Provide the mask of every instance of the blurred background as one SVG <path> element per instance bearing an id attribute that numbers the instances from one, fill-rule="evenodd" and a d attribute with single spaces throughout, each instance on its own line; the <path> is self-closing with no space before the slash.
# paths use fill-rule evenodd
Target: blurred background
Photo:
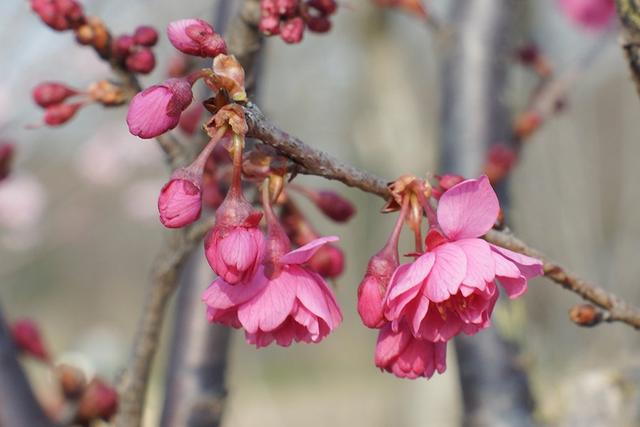
<path id="1" fill-rule="evenodd" d="M 64 127 L 26 130 L 25 125 L 41 122 L 41 111 L 31 102 L 30 89 L 42 80 L 59 80 L 80 88 L 111 73 L 91 49 L 78 47 L 69 34 L 54 33 L 30 12 L 27 1 L 0 1 L 0 140 L 14 140 L 18 148 L 15 173 L 0 186 L 0 297 L 9 318 L 32 317 L 40 323 L 48 343 L 59 360 L 67 360 L 110 379 L 115 377 L 126 361 L 147 286 L 150 266 L 165 231 L 157 219 L 156 197 L 168 173 L 157 146 L 129 135 L 124 121 L 125 109 L 86 108 Z M 587 278 L 633 302 L 640 302 L 639 272 L 640 234 L 640 180 L 639 101 L 613 30 L 607 37 L 576 28 L 561 14 L 553 0 L 529 0 L 518 25 L 518 39 L 536 41 L 560 74 L 598 45 L 588 67 L 582 69 L 569 95 L 567 108 L 527 142 L 512 179 L 511 225 L 523 239 Z M 367 0 L 351 0 L 334 18 L 334 29 L 327 35 L 306 34 L 303 44 L 287 46 L 278 38 L 268 39 L 259 87 L 260 104 L 265 114 L 293 135 L 342 159 L 390 179 L 404 173 L 438 172 L 439 96 L 439 42 L 413 17 L 376 8 Z M 302 177 L 306 185 L 337 188 L 357 205 L 358 215 L 347 226 L 334 225 L 301 201 L 323 234 L 338 234 L 347 257 L 346 272 L 335 284 L 345 316 L 344 325 L 320 344 L 257 350 L 245 343 L 240 333 L 233 336 L 228 379 L 229 394 L 224 426 L 454 426 L 459 424 L 461 404 L 453 346 L 449 346 L 447 373 L 428 380 L 404 381 L 378 371 L 372 363 L 376 332 L 362 327 L 355 310 L 356 290 L 369 257 L 385 242 L 394 218 L 379 216 L 380 199 L 317 178 Z M 615 426 L 640 424 L 640 335 L 621 323 L 582 330 L 568 321 L 567 312 L 579 299 L 543 278 L 532 282 L 527 296 L 515 302 L 500 301 L 495 317 L 498 329 L 522 346 L 522 363 L 529 374 L 537 403 L 536 418 L 550 425 L 588 425 L 604 413 Z M 116 35 L 146 23 L 163 30 L 171 20 L 189 17 L 211 18 L 215 0 L 170 1 L 166 0 L 85 0 L 86 12 L 102 17 Z M 516 112 L 523 107 L 535 78 L 515 63 L 509 76 L 508 102 Z M 162 399 L 167 339 L 156 363 L 150 396 L 148 426 L 157 425 Z M 163 34 L 156 51 L 159 62 L 155 72 L 142 80 L 145 86 L 163 79 L 173 50 Z M 45 401 L 52 382 L 44 368 L 26 362 L 38 393 Z M 433 1 L 436 13 L 446 17 L 447 1 Z"/>

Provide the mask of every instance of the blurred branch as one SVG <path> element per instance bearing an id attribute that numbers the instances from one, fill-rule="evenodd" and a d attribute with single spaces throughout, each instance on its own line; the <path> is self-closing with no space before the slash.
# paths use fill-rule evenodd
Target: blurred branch
<path id="1" fill-rule="evenodd" d="M 25 373 L 17 359 L 17 351 L 0 307 L 0 427 L 51 427 L 55 425 L 46 415 L 35 397 Z"/>
<path id="2" fill-rule="evenodd" d="M 637 0 L 616 0 L 618 14 L 623 26 L 623 30 L 620 39 L 620 43 L 623 49 L 631 74 L 632 79 L 635 85 L 639 96 L 640 96 L 640 6 Z"/>
<path id="3" fill-rule="evenodd" d="M 299 173 L 318 176 L 339 181 L 347 185 L 386 199 L 391 196 L 387 188 L 387 180 L 345 163 L 322 151 L 307 145 L 299 139 L 288 134 L 266 118 L 255 104 L 250 103 L 245 106 L 245 113 L 249 128 L 248 136 L 253 137 L 274 148 L 297 164 Z M 623 300 L 573 274 L 559 264 L 507 232 L 493 230 L 484 237 L 490 242 L 524 254 L 540 258 L 544 263 L 545 276 L 588 301 L 606 310 L 621 306 L 611 302 Z M 637 328 L 640 327 L 640 309 L 625 303 L 624 316 L 618 316 L 611 319 Z"/>

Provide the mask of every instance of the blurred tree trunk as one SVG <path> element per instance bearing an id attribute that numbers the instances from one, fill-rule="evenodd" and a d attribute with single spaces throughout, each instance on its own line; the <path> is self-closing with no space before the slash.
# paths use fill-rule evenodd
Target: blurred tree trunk
<path id="1" fill-rule="evenodd" d="M 512 24 L 518 0 L 457 0 L 453 3 L 452 20 L 457 31 L 454 41 L 444 53 L 442 76 L 442 101 L 441 172 L 460 174 L 467 177 L 475 177 L 480 173 L 489 145 L 510 140 L 510 114 L 504 101 L 508 70 L 508 57 L 512 49 Z M 531 416 L 533 401 L 526 374 L 517 364 L 517 348 L 503 340 L 495 328 L 490 328 L 473 337 L 461 336 L 455 340 L 464 408 L 463 426 L 534 426 Z"/>

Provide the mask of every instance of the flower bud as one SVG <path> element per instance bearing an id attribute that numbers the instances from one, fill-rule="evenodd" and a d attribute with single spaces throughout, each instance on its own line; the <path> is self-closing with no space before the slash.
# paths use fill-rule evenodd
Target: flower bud
<path id="1" fill-rule="evenodd" d="M 309 6 L 314 8 L 324 15 L 330 15 L 335 13 L 337 9 L 337 2 L 334 0 L 310 0 L 308 3 Z"/>
<path id="2" fill-rule="evenodd" d="M 181 228 L 194 222 L 200 217 L 202 204 L 201 186 L 199 178 L 189 176 L 184 169 L 180 169 L 173 173 L 171 180 L 162 188 L 158 201 L 158 208 L 162 224 L 168 228 Z"/>
<path id="3" fill-rule="evenodd" d="M 120 58 L 124 58 L 128 56 L 135 45 L 135 41 L 133 36 L 126 34 L 118 36 L 114 39 L 113 44 L 113 50 L 115 55 Z"/>
<path id="4" fill-rule="evenodd" d="M 14 155 L 14 145 L 9 143 L 0 144 L 0 182 L 4 179 L 9 175 L 13 157 Z"/>
<path id="5" fill-rule="evenodd" d="M 449 174 L 439 176 L 435 176 L 438 181 L 438 185 L 432 189 L 432 195 L 437 201 L 443 193 L 450 188 L 463 181 L 464 177 L 459 175 Z"/>
<path id="6" fill-rule="evenodd" d="M 75 27 L 84 20 L 83 10 L 81 5 L 76 0 L 31 0 L 30 4 L 33 11 L 40 16 L 43 22 L 51 28 L 58 31 L 64 31 Z"/>
<path id="7" fill-rule="evenodd" d="M 280 34 L 280 20 L 278 16 L 274 15 L 269 15 L 267 16 L 262 16 L 259 24 L 259 28 L 260 32 L 268 36 Z"/>
<path id="8" fill-rule="evenodd" d="M 32 93 L 32 97 L 37 104 L 43 108 L 46 108 L 53 105 L 62 103 L 64 101 L 68 98 L 78 93 L 76 90 L 61 83 L 57 82 L 43 82 L 34 87 Z"/>
<path id="9" fill-rule="evenodd" d="M 84 104 L 82 103 L 65 104 L 64 103 L 50 106 L 45 109 L 44 120 L 45 124 L 52 127 L 59 126 L 69 121 Z"/>
<path id="10" fill-rule="evenodd" d="M 510 172 L 517 162 L 517 155 L 514 149 L 502 144 L 495 144 L 491 146 L 488 155 L 488 159 L 484 169 L 484 174 L 488 177 L 490 182 L 494 185 L 501 181 Z"/>
<path id="11" fill-rule="evenodd" d="M 220 54 L 225 53 L 227 49 L 225 41 L 220 35 L 216 33 L 211 25 L 204 21 L 199 19 L 185 19 L 176 21 L 170 23 L 167 29 L 168 38 L 175 48 L 186 54 L 203 57 L 208 57 L 213 58 Z"/>
<path id="12" fill-rule="evenodd" d="M 536 112 L 531 111 L 522 114 L 516 118 L 514 125 L 514 132 L 516 136 L 521 139 L 525 139 L 530 136 L 536 131 L 537 131 L 542 123 L 542 117 Z"/>
<path id="13" fill-rule="evenodd" d="M 323 190 L 315 193 L 313 200 L 317 207 L 327 216 L 337 222 L 346 222 L 355 214 L 356 210 L 352 203 L 336 192 L 329 190 Z"/>
<path id="14" fill-rule="evenodd" d="M 370 328 L 379 328 L 383 326 L 386 321 L 384 315 L 384 297 L 392 275 L 398 265 L 398 261 L 393 256 L 386 253 L 384 249 L 369 260 L 366 274 L 359 286 L 358 291 L 358 296 L 357 309 L 364 325 Z"/>
<path id="15" fill-rule="evenodd" d="M 307 20 L 307 26 L 309 30 L 318 33 L 325 33 L 330 31 L 332 25 L 330 19 L 324 16 L 320 16 L 318 17 L 312 17 Z"/>
<path id="16" fill-rule="evenodd" d="M 344 272 L 344 254 L 342 250 L 336 246 L 331 244 L 326 244 L 315 253 L 308 262 L 309 267 L 325 278 L 337 278 Z"/>
<path id="17" fill-rule="evenodd" d="M 88 424 L 92 421 L 99 419 L 108 421 L 114 416 L 117 411 L 118 405 L 118 396 L 115 390 L 100 379 L 94 378 L 87 386 L 79 402 L 76 417 L 76 421 L 81 424 Z"/>
<path id="18" fill-rule="evenodd" d="M 276 10 L 281 15 L 288 16 L 286 17 L 295 15 L 298 10 L 299 4 L 299 0 L 275 0 Z"/>
<path id="19" fill-rule="evenodd" d="M 69 365 L 62 364 L 55 367 L 54 373 L 59 383 L 64 396 L 68 399 L 74 400 L 80 397 L 83 393 L 87 384 L 86 377 L 82 371 Z"/>
<path id="20" fill-rule="evenodd" d="M 597 308 L 590 304 L 576 304 L 569 312 L 569 316 L 571 320 L 575 323 L 580 326 L 589 327 L 596 325 L 602 321 L 602 313 Z"/>
<path id="21" fill-rule="evenodd" d="M 135 31 L 133 36 L 135 43 L 142 46 L 151 47 L 157 43 L 158 39 L 158 34 L 156 30 L 152 27 L 148 26 L 139 26 Z"/>
<path id="22" fill-rule="evenodd" d="M 135 73 L 146 74 L 150 73 L 155 67 L 156 63 L 155 56 L 151 50 L 147 48 L 142 48 L 127 56 L 125 63 L 128 70 Z"/>
<path id="23" fill-rule="evenodd" d="M 178 125 L 182 112 L 191 104 L 193 96 L 191 84 L 186 79 L 169 79 L 162 84 L 152 86 L 137 94 L 131 101 L 127 115 L 127 122 L 129 129 L 132 134 L 146 139 L 153 138 L 174 128 Z"/>
<path id="24" fill-rule="evenodd" d="M 299 43 L 303 37 L 305 26 L 305 21 L 300 17 L 295 17 L 288 20 L 283 23 L 280 29 L 280 36 L 284 42 L 291 44 Z"/>
<path id="25" fill-rule="evenodd" d="M 49 356 L 45 346 L 39 329 L 35 322 L 29 319 L 23 319 L 13 323 L 11 326 L 11 334 L 14 341 L 19 350 L 30 356 L 43 361 L 49 361 Z"/>

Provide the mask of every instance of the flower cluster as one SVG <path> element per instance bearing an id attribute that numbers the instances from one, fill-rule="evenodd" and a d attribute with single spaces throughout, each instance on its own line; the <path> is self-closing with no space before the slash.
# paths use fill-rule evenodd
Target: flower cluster
<path id="1" fill-rule="evenodd" d="M 267 36 L 280 35 L 281 39 L 287 43 L 299 43 L 302 39 L 304 34 L 305 28 L 313 32 L 322 33 L 328 32 L 331 28 L 330 16 L 336 12 L 338 3 L 334 0 L 261 0 L 261 17 L 259 25 L 260 31 Z"/>
<path id="2" fill-rule="evenodd" d="M 185 54 L 214 58 L 211 67 L 152 86 L 136 95 L 130 104 L 127 121 L 131 133 L 142 138 L 152 138 L 172 129 L 179 124 L 182 114 L 193 102 L 192 86 L 201 79 L 215 96 L 202 103 L 213 116 L 203 127 L 211 139 L 192 164 L 174 171 L 170 179 L 160 192 L 158 207 L 161 222 L 168 228 L 178 228 L 190 225 L 200 217 L 204 204 L 216 209 L 214 225 L 205 238 L 204 245 L 206 259 L 218 277 L 203 294 L 209 321 L 244 329 L 247 342 L 261 347 L 274 343 L 287 346 L 294 342 L 319 342 L 341 323 L 342 315 L 333 293 L 324 277 L 335 277 L 343 271 L 343 252 L 329 243 L 337 241 L 337 237 L 320 237 L 306 221 L 285 190 L 286 161 L 274 154 L 254 149 L 246 154 L 245 136 L 248 130 L 241 104 L 247 100 L 244 84 L 244 71 L 234 56 L 226 55 L 226 44 L 208 23 L 200 20 L 187 19 L 171 23 L 168 29 L 169 39 L 176 48 Z M 315 191 L 291 185 L 309 198 L 329 217 L 341 223 L 347 220 L 356 212 L 348 201 L 329 191 Z M 260 187 L 262 211 L 255 208 L 244 196 L 243 179 Z M 282 205 L 279 220 L 273 205 Z M 266 233 L 261 226 L 264 217 Z"/>
<path id="3" fill-rule="evenodd" d="M 490 326 L 492 312 L 499 295 L 497 284 L 501 284 L 509 298 L 516 298 L 526 292 L 528 279 L 542 274 L 542 262 L 488 243 L 480 237 L 490 230 L 499 216 L 499 203 L 487 177 L 466 180 L 449 187 L 439 197 L 437 210 L 431 205 L 431 187 L 419 179 L 403 177 L 391 187 L 401 209 L 396 226 L 386 246 L 370 260 L 367 272 L 358 290 L 358 310 L 364 324 L 369 327 L 380 329 L 375 358 L 376 366 L 404 378 L 431 377 L 436 371 L 442 373 L 445 369 L 446 343 L 460 333 L 472 335 Z M 416 235 L 415 261 L 400 265 L 398 261 L 398 236 L 405 219 Z M 423 210 L 429 222 L 429 230 L 425 238 L 426 250 L 422 248 L 420 224 Z M 447 186 L 458 178 L 440 179 L 440 187 Z"/>
<path id="4" fill-rule="evenodd" d="M 79 44 L 93 47 L 103 59 L 107 59 L 122 69 L 133 73 L 148 74 L 155 68 L 155 54 L 149 49 L 156 44 L 158 37 L 156 30 L 148 26 L 140 26 L 135 30 L 133 35 L 123 35 L 116 37 L 112 37 L 107 27 L 98 17 L 86 16 L 80 3 L 75 0 L 30 0 L 31 8 L 42 20 L 49 27 L 57 31 L 73 31 Z M 66 111 L 61 111 L 60 114 L 64 115 L 68 114 L 72 107 L 66 107 Z"/>

